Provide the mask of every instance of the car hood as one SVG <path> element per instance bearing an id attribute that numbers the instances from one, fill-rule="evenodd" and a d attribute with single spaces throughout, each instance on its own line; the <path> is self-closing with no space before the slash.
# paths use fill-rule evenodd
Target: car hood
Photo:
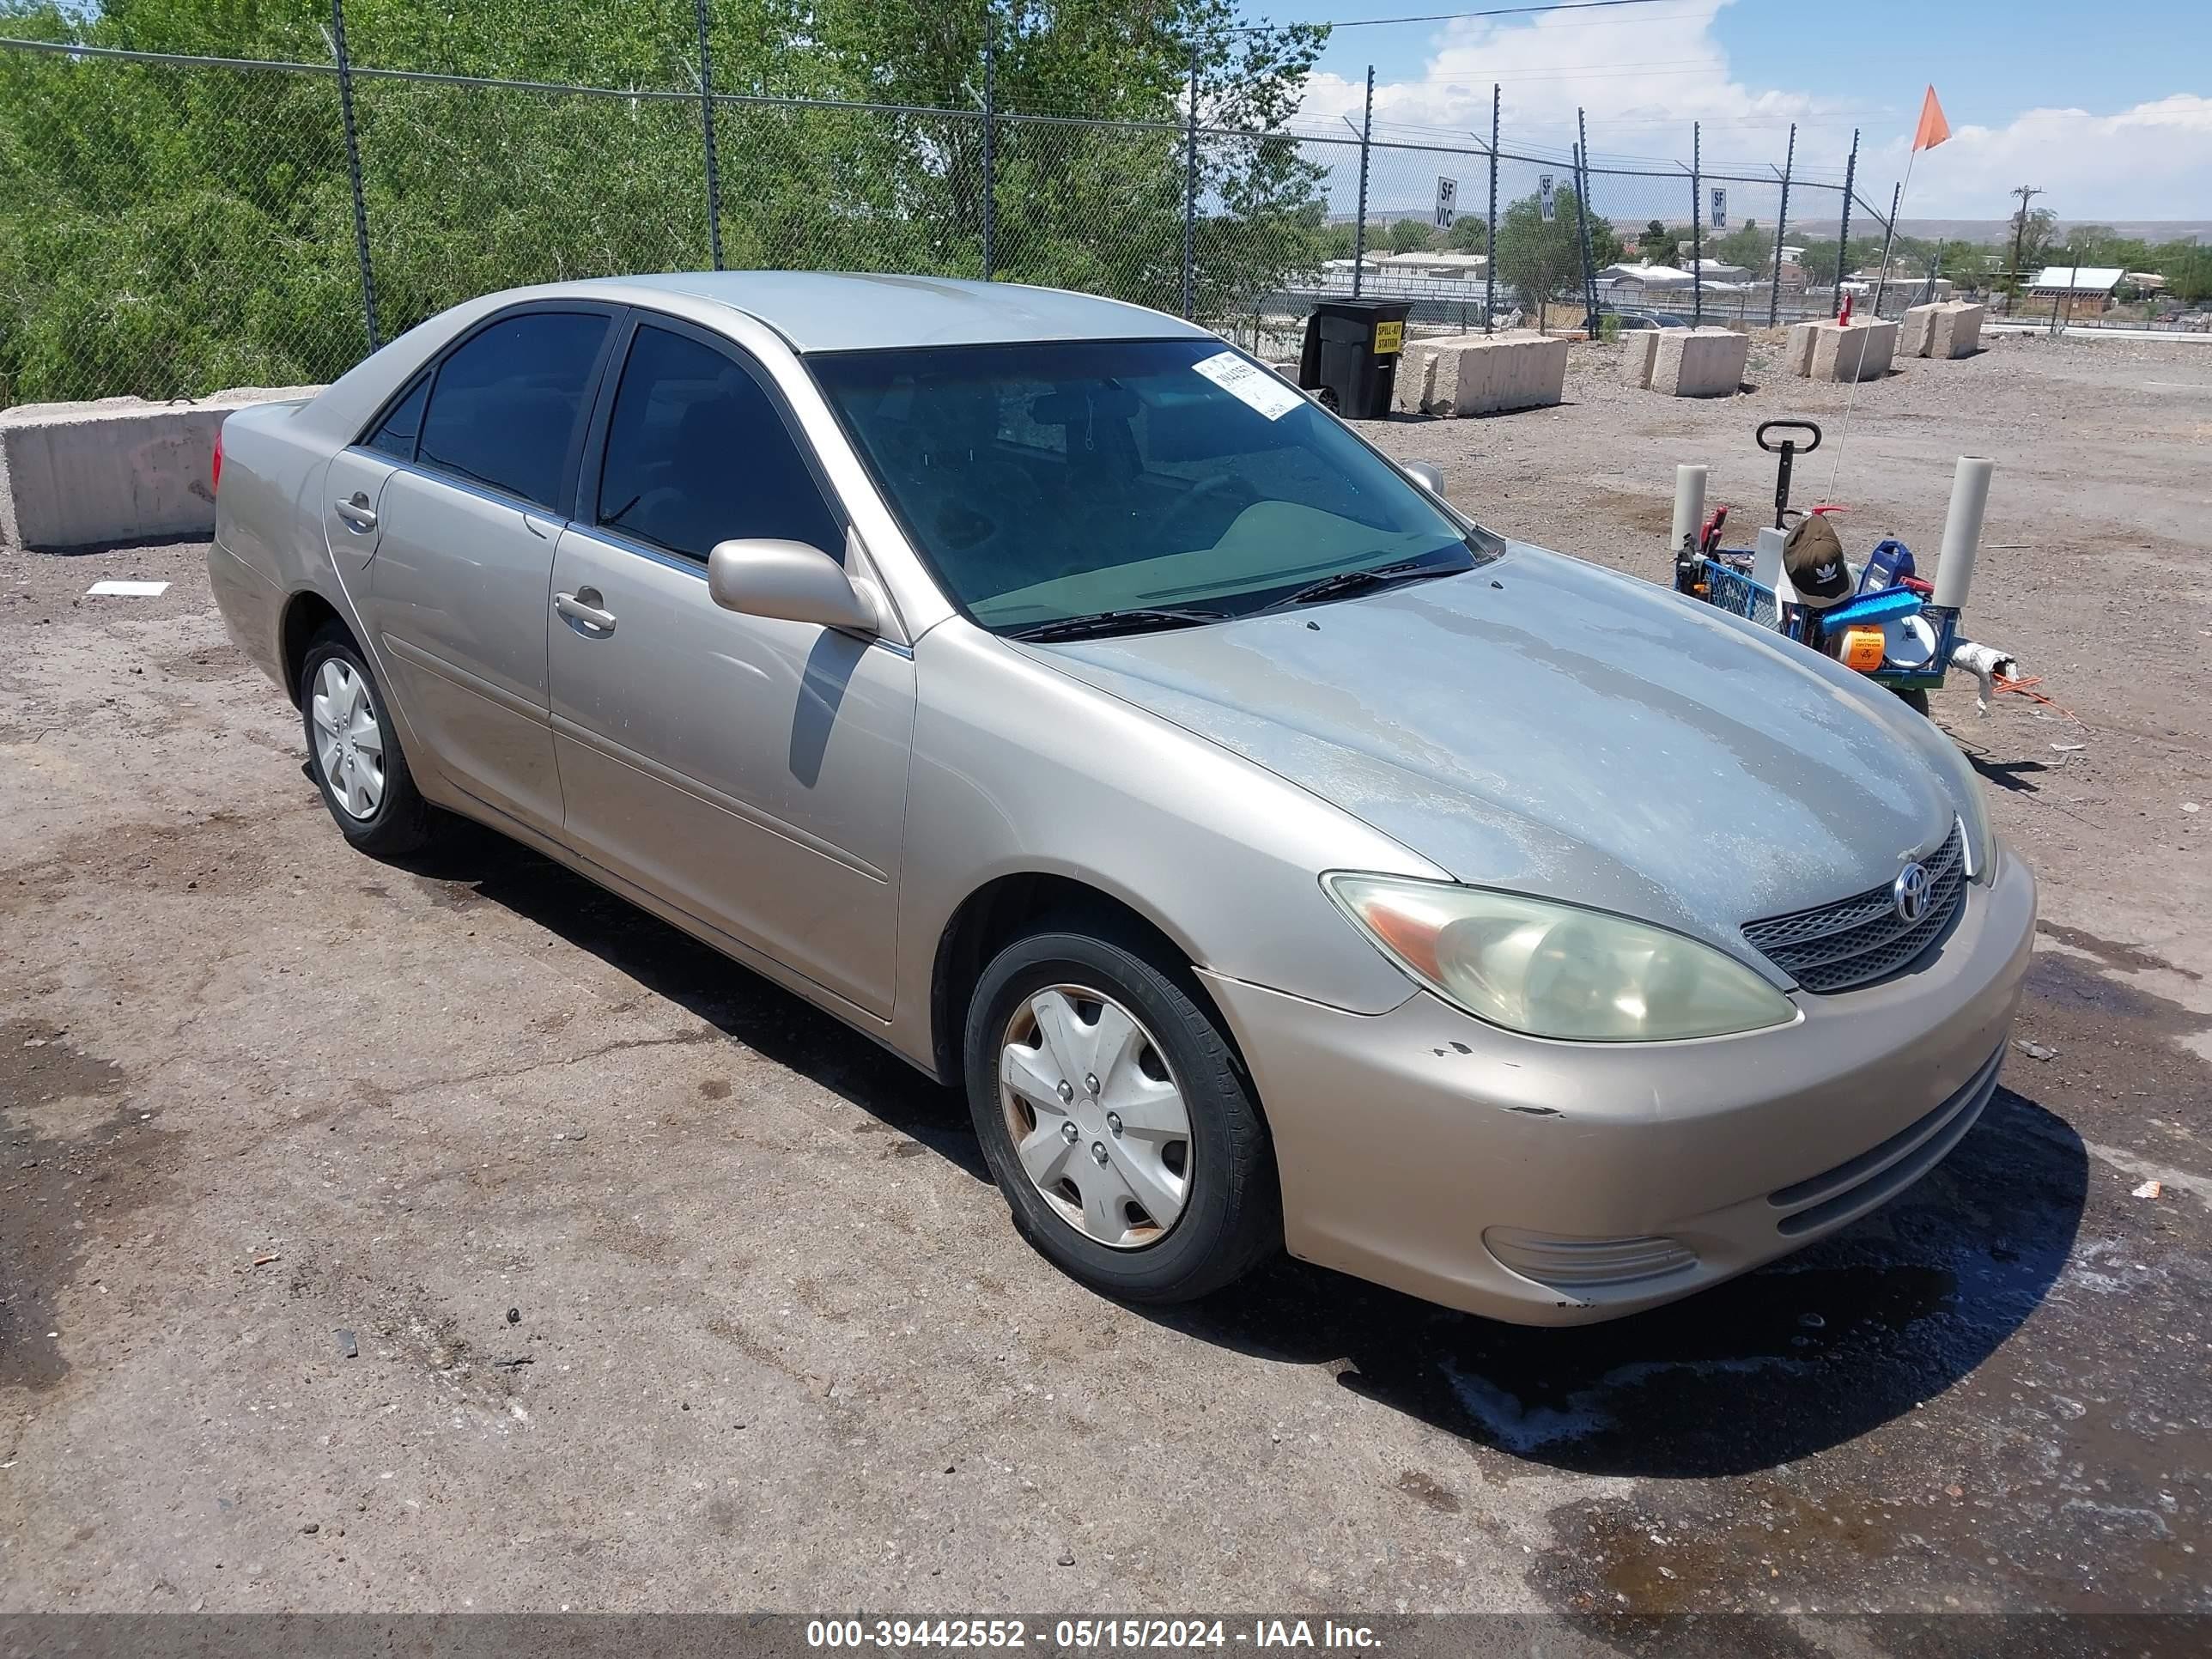
<path id="1" fill-rule="evenodd" d="M 1669 925 L 1743 955 L 1742 923 L 1849 896 L 1893 878 L 1904 860 L 1941 840 L 1958 809 L 1898 700 L 1815 653 L 1650 583 L 1518 544 L 1504 557 L 1462 575 L 1407 585 L 1360 599 L 1203 627 L 1024 649 L 1084 682 L 1184 727 L 1331 801 L 1462 880 L 1592 905 Z"/>

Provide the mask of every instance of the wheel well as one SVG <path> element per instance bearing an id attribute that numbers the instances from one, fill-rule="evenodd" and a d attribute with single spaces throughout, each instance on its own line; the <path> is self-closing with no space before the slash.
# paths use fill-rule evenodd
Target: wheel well
<path id="1" fill-rule="evenodd" d="M 280 633 L 280 650 L 288 694 L 297 702 L 303 661 L 310 644 L 330 622 L 343 622 L 336 610 L 319 593 L 304 590 L 289 601 L 283 617 Z"/>
<path id="2" fill-rule="evenodd" d="M 955 1088 L 962 1085 L 963 1036 L 970 999 L 985 968 L 1004 946 L 1026 934 L 1051 928 L 1079 928 L 1098 933 L 1145 950 L 1207 1012 L 1243 1069 L 1235 1036 L 1190 963 L 1188 953 L 1150 919 L 1121 899 L 1074 878 L 1040 872 L 999 877 L 968 896 L 948 922 L 939 944 L 932 988 L 933 1055 L 939 1078 Z"/>

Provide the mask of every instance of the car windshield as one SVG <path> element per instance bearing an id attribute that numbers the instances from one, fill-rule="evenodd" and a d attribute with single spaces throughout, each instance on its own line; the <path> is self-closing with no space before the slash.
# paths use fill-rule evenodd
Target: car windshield
<path id="1" fill-rule="evenodd" d="M 1212 340 L 1042 343 L 829 354 L 808 360 L 878 483 L 949 596 L 987 629 L 1026 633 L 1084 618 L 1139 626 L 1197 623 L 1298 599 L 1347 597 L 1384 581 L 1461 571 L 1492 556 L 1387 461 L 1272 372 Z M 1381 574 L 1329 583 L 1328 579 L 1364 569 Z"/>

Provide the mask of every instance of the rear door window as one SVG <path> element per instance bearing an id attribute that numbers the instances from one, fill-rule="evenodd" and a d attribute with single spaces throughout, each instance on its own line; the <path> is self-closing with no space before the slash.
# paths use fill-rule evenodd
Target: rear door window
<path id="1" fill-rule="evenodd" d="M 702 562 L 716 542 L 734 538 L 774 538 L 801 542 L 842 558 L 843 530 L 775 402 L 755 377 L 731 356 L 690 337 L 647 325 L 635 331 L 609 421 L 595 510 L 599 525 Z"/>
<path id="2" fill-rule="evenodd" d="M 423 419 L 416 459 L 464 479 L 501 490 L 549 510 L 559 511 L 562 479 L 581 424 L 597 361 L 611 322 L 604 313 L 527 312 L 495 321 L 454 349 L 441 364 Z"/>

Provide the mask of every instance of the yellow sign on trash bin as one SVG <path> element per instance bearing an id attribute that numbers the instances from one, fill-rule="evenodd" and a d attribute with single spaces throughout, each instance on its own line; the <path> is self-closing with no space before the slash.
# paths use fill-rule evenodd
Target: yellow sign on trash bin
<path id="1" fill-rule="evenodd" d="M 1395 355 L 1401 352 L 1404 330 L 1404 322 L 1393 320 L 1376 323 L 1375 339 L 1375 351 L 1377 356 Z"/>

